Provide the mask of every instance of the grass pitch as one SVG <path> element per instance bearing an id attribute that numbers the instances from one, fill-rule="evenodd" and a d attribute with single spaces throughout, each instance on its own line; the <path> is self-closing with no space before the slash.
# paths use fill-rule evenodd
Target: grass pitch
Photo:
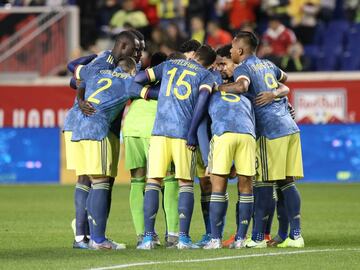
<path id="1" fill-rule="evenodd" d="M 0 186 L 0 269 L 85 269 L 117 266 L 112 269 L 252 269 L 360 269 L 360 184 L 298 184 L 302 197 L 302 226 L 306 249 L 280 249 L 276 248 L 257 250 L 231 250 L 227 249 L 211 251 L 199 250 L 167 250 L 161 247 L 153 251 L 135 251 L 136 238 L 130 214 L 128 200 L 129 186 L 119 185 L 114 187 L 112 208 L 107 233 L 109 237 L 119 242 L 125 242 L 129 249 L 122 251 L 93 251 L 72 249 L 73 234 L 69 225 L 74 215 L 73 186 Z M 196 203 L 191 230 L 191 234 L 194 241 L 198 240 L 204 232 L 199 200 L 199 187 L 196 186 Z M 235 202 L 237 197 L 235 185 L 229 185 L 230 199 L 225 234 L 226 238 L 235 230 L 234 211 Z M 156 228 L 161 236 L 164 232 L 164 221 L 163 214 L 159 213 Z M 275 235 L 277 228 L 277 222 L 275 219 L 272 234 Z"/>

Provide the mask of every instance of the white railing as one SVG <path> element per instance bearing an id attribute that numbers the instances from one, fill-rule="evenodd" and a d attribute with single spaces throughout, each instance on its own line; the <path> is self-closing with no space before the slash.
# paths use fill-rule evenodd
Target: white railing
<path id="1" fill-rule="evenodd" d="M 44 7 L 35 7 L 13 8 L 8 9 L 4 8 L 0 9 L 0 15 L 5 13 L 9 15 L 18 13 L 35 15 L 35 17 L 28 22 L 12 35 L 3 41 L 0 45 L 0 80 L 10 79 L 17 79 L 17 77 L 33 77 L 53 75 L 61 69 L 70 57 L 70 55 L 75 49 L 79 47 L 79 12 L 77 7 L 65 7 L 54 8 Z"/>

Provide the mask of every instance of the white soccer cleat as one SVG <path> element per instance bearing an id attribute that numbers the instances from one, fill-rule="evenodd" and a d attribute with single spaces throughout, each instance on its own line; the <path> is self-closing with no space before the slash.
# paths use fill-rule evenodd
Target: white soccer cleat
<path id="1" fill-rule="evenodd" d="M 247 243 L 246 239 L 238 239 L 240 240 L 236 240 L 228 246 L 230 247 L 228 248 L 233 249 L 239 249 L 244 248 L 246 247 L 246 243 Z"/>
<path id="2" fill-rule="evenodd" d="M 219 239 L 212 238 L 204 247 L 203 245 L 203 249 L 209 250 L 212 249 L 220 249 L 222 248 L 222 244 L 221 239 L 217 238 Z"/>
<path id="3" fill-rule="evenodd" d="M 250 241 L 246 243 L 245 242 L 245 247 L 248 248 L 267 248 L 267 244 L 265 240 L 259 242 L 251 240 L 252 241 Z"/>
<path id="4" fill-rule="evenodd" d="M 179 243 L 178 241 L 177 248 L 180 249 L 199 249 L 199 246 L 196 245 L 192 243 L 191 239 L 189 238 L 191 237 L 185 236 L 180 236 L 179 239 Z"/>
<path id="5" fill-rule="evenodd" d="M 116 243 L 115 241 L 108 239 L 107 239 L 101 243 L 96 243 L 95 241 L 91 240 L 90 239 L 89 245 L 89 249 L 94 250 L 121 250 L 126 249 L 126 245 L 122 243 Z"/>
<path id="6" fill-rule="evenodd" d="M 143 238 L 143 240 L 136 248 L 140 250 L 151 250 L 155 248 L 155 244 L 153 240 L 153 237 L 151 236 L 147 236 Z"/>

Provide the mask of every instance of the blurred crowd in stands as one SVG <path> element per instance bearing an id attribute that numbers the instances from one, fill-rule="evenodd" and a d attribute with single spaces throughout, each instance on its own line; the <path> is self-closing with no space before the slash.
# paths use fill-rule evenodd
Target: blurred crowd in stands
<path id="1" fill-rule="evenodd" d="M 149 55 L 157 51 L 169 54 L 179 49 L 180 44 L 184 41 L 191 38 L 207 43 L 215 48 L 231 43 L 232 37 L 239 30 L 255 31 L 261 39 L 261 45 L 258 51 L 260 57 L 268 58 L 287 71 L 336 70 L 360 70 L 360 0 L 182 0 L 52 0 L 22 0 L 0 1 L 0 5 L 31 6 L 46 5 L 50 6 L 69 5 L 76 5 L 80 7 L 81 23 L 81 51 L 76 54 L 82 54 L 101 51 L 110 47 L 115 35 L 125 29 L 135 28 L 141 31 L 146 37 L 146 51 L 143 61 L 145 66 Z"/>

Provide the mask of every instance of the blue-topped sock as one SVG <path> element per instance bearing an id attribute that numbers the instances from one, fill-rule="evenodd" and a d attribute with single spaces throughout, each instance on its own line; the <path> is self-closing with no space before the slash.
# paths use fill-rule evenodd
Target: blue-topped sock
<path id="1" fill-rule="evenodd" d="M 276 199 L 277 197 L 274 188 L 273 189 L 273 198 L 272 202 L 268 207 L 268 211 L 267 216 L 268 214 L 268 219 L 265 228 L 265 235 L 270 235 L 271 233 L 272 224 L 275 210 L 276 206 Z"/>
<path id="2" fill-rule="evenodd" d="M 284 201 L 287 212 L 290 225 L 290 230 L 289 237 L 292 239 L 296 239 L 301 236 L 300 217 L 300 212 L 301 202 L 300 195 L 298 191 L 294 182 L 292 182 L 280 187 L 283 197 L 284 195 Z"/>
<path id="3" fill-rule="evenodd" d="M 285 205 L 284 198 L 280 189 L 281 188 L 277 188 L 277 194 L 278 199 L 276 204 L 277 212 L 277 217 L 279 225 L 278 230 L 278 237 L 279 235 L 281 239 L 284 240 L 288 237 L 289 221 L 287 211 Z"/>
<path id="4" fill-rule="evenodd" d="M 86 204 L 87 199 L 89 194 L 90 186 L 85 185 L 83 184 L 77 183 L 75 187 L 74 199 L 75 203 L 75 207 L 76 227 L 76 236 L 83 236 L 88 235 L 87 227 L 88 221 L 87 217 Z"/>
<path id="5" fill-rule="evenodd" d="M 145 232 L 145 236 L 153 236 L 155 231 L 155 221 L 159 206 L 159 192 L 161 191 L 161 187 L 159 184 L 153 183 L 147 183 L 145 187 L 144 202 L 144 214 Z"/>
<path id="6" fill-rule="evenodd" d="M 201 208 L 204 222 L 205 226 L 206 234 L 210 234 L 211 233 L 211 229 L 209 213 L 209 209 L 211 193 L 201 193 Z"/>
<path id="7" fill-rule="evenodd" d="M 92 227 L 93 231 L 91 237 L 96 243 L 100 243 L 106 240 L 105 234 L 107 221 L 109 201 L 110 183 L 93 183 L 92 188 L 92 194 L 90 199 L 90 203 L 91 215 L 87 216 L 92 223 Z"/>
<path id="8" fill-rule="evenodd" d="M 273 202 L 273 188 L 272 184 L 270 185 L 265 185 L 254 187 L 254 188 L 258 189 L 256 190 L 256 194 L 257 198 L 255 199 L 254 208 L 254 223 L 252 236 L 252 240 L 257 241 L 263 241 L 264 239 L 264 235 L 265 231 L 266 223 L 268 219 L 268 206 L 272 204 Z"/>
<path id="9" fill-rule="evenodd" d="M 212 238 L 219 239 L 221 239 L 221 233 L 223 222 L 223 217 L 225 213 L 226 209 L 226 198 L 225 193 L 215 192 L 214 191 L 211 195 L 210 202 L 210 212 L 211 232 Z"/>
<path id="10" fill-rule="evenodd" d="M 221 228 L 221 238 L 223 237 L 224 229 L 225 229 L 226 219 L 226 215 L 228 207 L 229 197 L 229 195 L 227 191 L 225 194 L 225 207 L 223 215 L 223 222 Z"/>
<path id="11" fill-rule="evenodd" d="M 238 199 L 239 204 L 238 205 L 239 209 L 238 224 L 239 224 L 238 229 L 236 236 L 236 240 L 242 239 L 246 239 L 246 235 L 252 215 L 253 212 L 254 198 L 253 194 L 240 193 Z"/>
<path id="12" fill-rule="evenodd" d="M 189 235 L 190 226 L 194 205 L 194 193 L 193 185 L 184 185 L 179 187 L 179 201 L 178 205 L 179 223 L 179 235 Z"/>

